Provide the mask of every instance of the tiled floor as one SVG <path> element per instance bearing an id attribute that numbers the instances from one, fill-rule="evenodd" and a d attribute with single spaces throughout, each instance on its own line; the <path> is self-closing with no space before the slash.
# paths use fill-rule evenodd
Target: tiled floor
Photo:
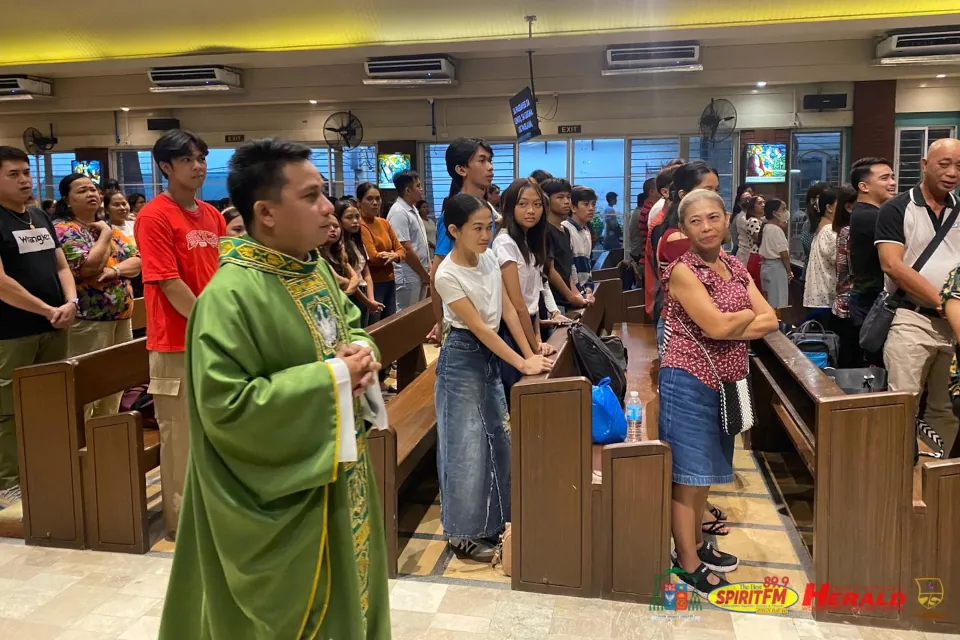
<path id="1" fill-rule="evenodd" d="M 450 552 L 442 536 L 437 478 L 426 463 L 419 477 L 402 495 L 399 528 L 401 532 L 400 579 L 391 584 L 393 640 L 454 640 L 630 638 L 648 640 L 768 640 L 812 638 L 861 638 L 865 640 L 931 640 L 948 636 L 815 623 L 799 611 L 784 617 L 731 614 L 704 603 L 704 609 L 681 618 L 640 605 L 549 596 L 510 591 L 510 580 L 499 567 L 459 560 Z M 26 547 L 19 541 L 0 539 L 0 640 L 155 640 L 175 545 L 162 538 L 159 505 L 159 470 L 148 476 L 153 546 L 151 554 L 140 556 Z M 766 456 L 760 463 L 738 444 L 734 457 L 735 478 L 732 484 L 715 487 L 710 500 L 729 514 L 731 534 L 717 539 L 718 546 L 741 557 L 741 567 L 729 577 L 735 582 L 761 581 L 772 574 L 786 579 L 801 594 L 807 582 L 812 525 L 812 487 L 801 462 L 782 456 Z M 428 348 L 428 362 L 436 357 L 436 348 Z"/>
<path id="2" fill-rule="evenodd" d="M 492 588 L 432 582 L 408 576 L 391 584 L 393 640 L 459 640 L 624 638 L 650 640 L 798 640 L 802 638 L 861 638 L 865 640 L 931 640 L 949 637 L 814 623 L 808 619 L 729 614 L 719 610 L 703 610 L 686 619 L 657 619 L 647 606 L 513 592 L 503 584 Z M 17 541 L 1 540 L 0 553 L 0 640 L 156 640 L 171 560 L 163 553 L 137 556 L 27 547 Z"/>

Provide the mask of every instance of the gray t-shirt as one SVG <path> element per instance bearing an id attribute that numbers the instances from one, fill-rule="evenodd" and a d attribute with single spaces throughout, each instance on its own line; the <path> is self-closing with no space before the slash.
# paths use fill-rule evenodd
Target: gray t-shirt
<path id="1" fill-rule="evenodd" d="M 386 219 L 393 229 L 399 242 L 410 242 L 420 261 L 425 270 L 430 271 L 430 254 L 427 236 L 422 219 L 415 208 L 402 199 L 398 198 L 391 208 Z M 394 272 L 396 285 L 411 284 L 422 284 L 419 277 L 412 267 L 402 261 L 394 264 Z"/>

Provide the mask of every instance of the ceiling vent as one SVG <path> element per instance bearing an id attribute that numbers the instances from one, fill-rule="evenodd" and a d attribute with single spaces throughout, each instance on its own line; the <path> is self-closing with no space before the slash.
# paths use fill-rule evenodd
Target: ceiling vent
<path id="1" fill-rule="evenodd" d="M 700 45 L 696 42 L 674 42 L 664 43 L 610 46 L 606 50 L 606 67 L 601 71 L 604 76 L 631 74 L 662 73 L 686 71 L 701 71 L 703 67 L 700 61 Z"/>
<path id="2" fill-rule="evenodd" d="M 895 31 L 887 34 L 876 46 L 876 64 L 883 66 L 907 64 L 960 64 L 960 26 L 945 26 L 928 29 Z"/>
<path id="3" fill-rule="evenodd" d="M 27 100 L 52 96 L 52 85 L 50 80 L 22 75 L 2 75 L 0 79 L 0 101 Z"/>
<path id="4" fill-rule="evenodd" d="M 150 87 L 150 91 L 154 93 L 204 91 L 228 91 L 241 88 L 241 73 L 238 69 L 222 66 L 188 66 L 186 67 L 163 67 L 151 69 L 148 73 L 150 81 L 154 86 Z"/>
<path id="5" fill-rule="evenodd" d="M 366 77 L 362 80 L 365 85 L 382 86 L 402 86 L 411 87 L 427 85 L 456 85 L 456 68 L 452 59 L 447 56 L 425 55 L 421 56 L 387 57 L 371 58 L 365 62 Z"/>

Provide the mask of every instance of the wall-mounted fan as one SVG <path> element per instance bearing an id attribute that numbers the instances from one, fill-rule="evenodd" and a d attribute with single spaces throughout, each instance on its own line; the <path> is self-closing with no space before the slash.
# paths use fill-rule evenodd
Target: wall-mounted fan
<path id="1" fill-rule="evenodd" d="M 323 126 L 323 130 L 325 141 L 331 148 L 346 149 L 353 149 L 360 145 L 363 139 L 363 126 L 359 119 L 349 111 L 345 112 L 336 112 L 329 116 Z"/>
<path id="2" fill-rule="evenodd" d="M 728 99 L 712 99 L 702 113 L 699 120 L 700 139 L 714 143 L 722 142 L 730 138 L 735 130 L 737 121 L 737 113 L 735 107 Z"/>
<path id="3" fill-rule="evenodd" d="M 25 130 L 22 137 L 25 150 L 29 155 L 37 155 L 52 150 L 59 140 L 54 136 L 52 124 L 50 124 L 50 136 L 44 136 L 38 129 L 31 127 Z"/>

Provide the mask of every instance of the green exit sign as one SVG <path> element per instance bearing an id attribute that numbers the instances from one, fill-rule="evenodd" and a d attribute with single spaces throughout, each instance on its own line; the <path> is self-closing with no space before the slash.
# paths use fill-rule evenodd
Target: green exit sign
<path id="1" fill-rule="evenodd" d="M 582 125 L 558 125 L 558 134 L 578 134 L 582 133 Z"/>

